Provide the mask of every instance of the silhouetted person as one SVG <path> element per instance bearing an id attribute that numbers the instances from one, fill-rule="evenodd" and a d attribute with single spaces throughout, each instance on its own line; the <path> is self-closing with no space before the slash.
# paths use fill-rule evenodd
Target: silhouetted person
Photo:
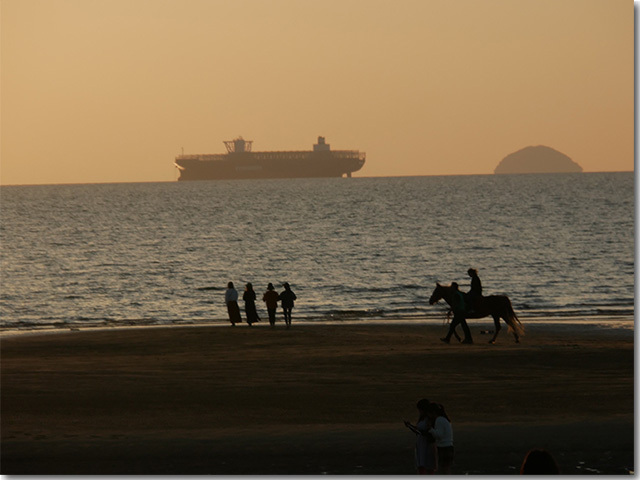
<path id="1" fill-rule="evenodd" d="M 233 327 L 237 323 L 241 323 L 241 317 L 239 307 L 237 302 L 238 298 L 238 293 L 234 286 L 233 282 L 228 282 L 227 289 L 225 293 L 225 301 L 228 311 L 229 318 Z"/>
<path id="2" fill-rule="evenodd" d="M 524 459 L 519 473 L 523 475 L 529 474 L 536 475 L 541 475 L 548 474 L 546 475 L 560 474 L 559 467 L 554 459 L 548 451 L 541 449 L 533 449 L 528 452 Z"/>
<path id="3" fill-rule="evenodd" d="M 258 316 L 255 303 L 256 295 L 251 283 L 247 283 L 243 297 L 245 304 L 245 311 L 248 323 L 250 327 L 254 323 L 260 321 L 260 319 Z"/>
<path id="4" fill-rule="evenodd" d="M 458 324 L 462 325 L 464 336 L 462 343 L 469 344 L 473 343 L 470 330 L 466 322 L 466 308 L 463 294 L 459 291 L 459 287 L 456 282 L 452 282 L 451 286 L 453 295 L 451 304 L 454 316 L 450 324 L 449 330 L 446 336 L 440 340 L 448 344 Z"/>
<path id="5" fill-rule="evenodd" d="M 412 431 L 416 434 L 415 458 L 417 471 L 418 474 L 434 474 L 437 468 L 437 449 L 434 438 L 428 432 L 432 425 L 428 416 L 428 407 L 430 403 L 428 399 L 420 399 L 416 406 L 419 412 L 419 416 L 416 426 L 405 420 L 404 424 Z"/>
<path id="6" fill-rule="evenodd" d="M 291 289 L 289 283 L 285 282 L 283 286 L 285 290 L 280 293 L 279 297 L 284 314 L 285 322 L 288 329 L 291 325 L 291 311 L 294 306 L 294 302 L 297 298 L 295 294 Z"/>
<path id="7" fill-rule="evenodd" d="M 434 438 L 437 447 L 438 457 L 437 465 L 439 474 L 451 474 L 454 457 L 453 432 L 451 422 L 445 411 L 443 406 L 437 403 L 430 403 L 427 409 L 427 414 L 433 426 L 427 432 Z"/>
<path id="8" fill-rule="evenodd" d="M 471 277 L 471 281 L 470 290 L 468 293 L 469 305 L 469 310 L 477 310 L 478 306 L 481 301 L 482 297 L 482 285 L 476 269 L 469 268 L 467 273 Z"/>
<path id="9" fill-rule="evenodd" d="M 275 291 L 272 283 L 268 283 L 267 290 L 263 296 L 263 300 L 266 304 L 267 311 L 268 311 L 269 320 L 271 327 L 275 326 L 277 303 L 279 299 L 279 294 Z"/>

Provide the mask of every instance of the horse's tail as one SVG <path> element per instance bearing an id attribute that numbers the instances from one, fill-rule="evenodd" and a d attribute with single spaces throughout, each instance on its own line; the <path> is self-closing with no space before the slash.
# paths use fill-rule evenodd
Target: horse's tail
<path id="1" fill-rule="evenodd" d="M 507 314 L 505 319 L 508 325 L 509 331 L 513 332 L 518 336 L 524 336 L 524 327 L 521 323 L 514 310 L 511 302 L 509 298 L 505 296 L 507 305 Z"/>

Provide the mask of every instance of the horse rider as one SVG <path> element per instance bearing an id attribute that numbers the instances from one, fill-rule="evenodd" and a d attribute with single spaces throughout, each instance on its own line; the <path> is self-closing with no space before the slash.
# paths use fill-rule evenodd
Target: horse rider
<path id="1" fill-rule="evenodd" d="M 458 324 L 461 324 L 464 334 L 463 344 L 472 344 L 473 342 L 470 330 L 466 322 L 465 316 L 467 312 L 466 310 L 465 299 L 456 282 L 452 282 L 451 286 L 452 288 L 452 298 L 451 305 L 454 316 L 450 324 L 449 330 L 446 336 L 440 339 L 446 343 L 450 343 L 450 339 L 453 334 Z"/>
<path id="2" fill-rule="evenodd" d="M 482 298 L 482 285 L 476 269 L 469 268 L 467 272 L 471 279 L 470 290 L 467 295 L 469 306 L 469 313 L 473 313 L 474 310 L 477 310 Z"/>

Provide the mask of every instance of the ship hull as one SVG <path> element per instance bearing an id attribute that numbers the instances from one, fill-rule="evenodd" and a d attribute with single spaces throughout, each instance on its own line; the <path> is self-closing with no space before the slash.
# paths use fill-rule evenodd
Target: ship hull
<path id="1" fill-rule="evenodd" d="M 354 172 L 360 170 L 365 162 L 364 154 L 358 152 L 348 151 L 342 152 L 335 151 L 331 152 L 246 152 L 241 154 L 178 156 L 175 163 L 180 171 L 179 181 L 210 180 L 250 179 L 303 178 L 337 177 L 350 176 Z"/>

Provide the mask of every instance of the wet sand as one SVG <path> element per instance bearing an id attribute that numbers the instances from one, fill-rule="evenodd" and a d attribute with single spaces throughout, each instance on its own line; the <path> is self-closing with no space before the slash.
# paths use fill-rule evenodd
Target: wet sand
<path id="1" fill-rule="evenodd" d="M 402 425 L 402 419 L 416 420 L 415 402 L 424 396 L 444 404 L 453 422 L 456 453 L 454 474 L 515 474 L 526 452 L 535 446 L 550 449 L 564 474 L 625 474 L 634 469 L 634 369 L 633 331 L 585 326 L 530 326 L 520 345 L 504 329 L 495 345 L 489 345 L 479 326 L 473 327 L 475 345 L 445 344 L 439 341 L 445 327 L 418 325 L 296 325 L 290 330 L 266 325 L 229 327 L 154 327 L 2 337 L 1 392 L 2 474 L 413 474 L 413 435 Z"/>

